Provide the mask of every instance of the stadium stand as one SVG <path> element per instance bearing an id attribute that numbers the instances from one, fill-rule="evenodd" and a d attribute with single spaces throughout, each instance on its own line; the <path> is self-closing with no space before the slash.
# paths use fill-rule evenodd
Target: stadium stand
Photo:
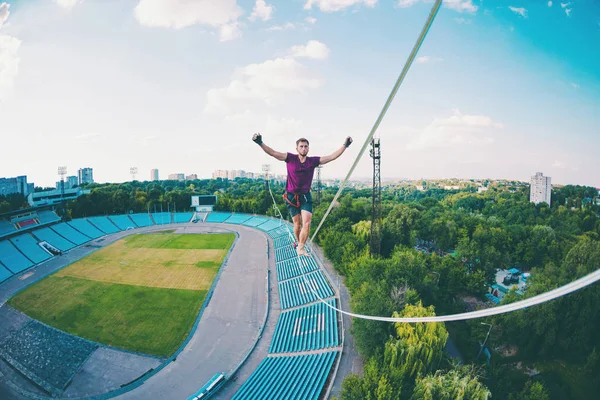
<path id="1" fill-rule="evenodd" d="M 246 214 L 233 214 L 223 222 L 230 224 L 234 224 L 238 225 L 243 223 L 252 218 L 252 215 Z"/>
<path id="2" fill-rule="evenodd" d="M 285 234 L 281 236 L 274 239 L 274 245 L 275 249 L 282 248 L 280 247 L 288 246 L 292 244 L 292 239 L 289 234 Z"/>
<path id="3" fill-rule="evenodd" d="M 317 293 L 321 299 L 326 299 L 334 294 L 321 271 L 314 271 L 314 272 L 279 283 L 279 291 L 281 308 L 285 309 L 302 305 L 318 300 L 313 291 Z"/>
<path id="4" fill-rule="evenodd" d="M 278 220 L 267 220 L 266 222 L 262 224 L 257 226 L 257 228 L 265 232 L 272 230 L 281 226 L 281 222 Z"/>
<path id="5" fill-rule="evenodd" d="M 87 236 L 92 239 L 95 239 L 105 235 L 104 233 L 91 224 L 85 219 L 76 219 L 67 223 L 68 225 Z"/>
<path id="6" fill-rule="evenodd" d="M 50 223 L 60 221 L 60 218 L 55 212 L 51 211 L 39 211 L 38 214 L 38 219 L 41 225 Z"/>
<path id="7" fill-rule="evenodd" d="M 167 212 L 161 212 L 159 213 L 152 213 L 152 218 L 157 225 L 171 224 L 171 213 Z"/>
<path id="8" fill-rule="evenodd" d="M 284 235 L 289 236 L 289 232 L 292 232 L 292 226 L 286 223 L 282 226 L 278 228 L 272 230 L 267 233 L 270 237 L 274 239 L 277 238 L 284 236 Z"/>
<path id="9" fill-rule="evenodd" d="M 109 216 L 108 218 L 118 227 L 122 230 L 137 228 L 137 225 L 126 215 L 117 215 L 113 216 Z"/>
<path id="10" fill-rule="evenodd" d="M 275 252 L 277 261 L 283 261 L 289 259 L 298 257 L 297 256 L 297 254 L 295 250 L 292 246 L 283 246 L 285 247 L 276 248 Z"/>
<path id="11" fill-rule="evenodd" d="M 194 215 L 192 222 L 205 222 L 205 220 L 208 214 L 204 212 L 196 212 Z"/>
<path id="12" fill-rule="evenodd" d="M 0 237 L 6 236 L 16 232 L 16 230 L 13 224 L 6 220 L 0 220 Z"/>
<path id="13" fill-rule="evenodd" d="M 207 399 L 218 390 L 225 383 L 226 379 L 224 373 L 217 373 L 201 388 L 193 395 L 188 398 L 188 400 L 194 400 Z"/>
<path id="14" fill-rule="evenodd" d="M 177 213 L 173 213 L 173 222 L 176 223 L 186 223 L 191 221 L 194 216 L 194 212 L 181 212 Z"/>
<path id="15" fill-rule="evenodd" d="M 231 215 L 231 213 L 225 212 L 210 212 L 205 219 L 205 222 L 211 223 L 221 223 L 228 219 Z"/>
<path id="16" fill-rule="evenodd" d="M 56 225 L 51 226 L 51 229 L 71 242 L 77 244 L 75 245 L 80 245 L 89 242 L 91 239 L 76 230 L 66 223 L 61 223 Z"/>
<path id="17" fill-rule="evenodd" d="M 339 346 L 339 339 L 337 323 L 337 316 L 335 310 L 320 302 L 315 304 L 289 311 L 280 314 L 273 338 L 269 349 L 269 353 L 279 353 L 307 351 Z M 335 307 L 336 303 L 335 299 L 326 300 L 331 306 Z"/>
<path id="18" fill-rule="evenodd" d="M 129 216 L 138 227 L 144 227 L 154 225 L 154 223 L 150 216 L 150 214 L 144 213 L 140 213 L 136 214 L 130 214 Z"/>
<path id="19" fill-rule="evenodd" d="M 52 230 L 50 228 L 46 227 L 34 231 L 31 233 L 41 241 L 45 241 L 62 251 L 67 251 L 75 247 L 75 245 Z"/>
<path id="20" fill-rule="evenodd" d="M 13 274 L 0 263 L 0 283 L 4 281 L 13 275 Z"/>
<path id="21" fill-rule="evenodd" d="M 252 227 L 256 227 L 270 220 L 269 219 L 269 218 L 255 216 L 255 217 L 252 218 L 244 222 L 242 225 Z"/>
<path id="22" fill-rule="evenodd" d="M 28 219 L 27 219 L 16 222 L 16 224 L 20 230 L 24 228 L 29 227 L 36 225 L 38 225 L 38 221 L 37 223 L 36 219 L 30 218 Z"/>
<path id="23" fill-rule="evenodd" d="M 315 261 L 312 257 L 300 257 L 300 266 L 297 258 L 293 258 L 283 261 L 276 263 L 276 267 L 278 279 L 280 282 L 288 279 L 296 277 L 301 275 L 318 269 L 318 266 Z"/>
<path id="24" fill-rule="evenodd" d="M 338 352 L 334 351 L 310 355 L 270 357 L 265 358 L 232 399 L 242 399 L 246 400 L 261 399 L 292 399 L 315 400 L 319 398 L 334 361 Z"/>
<path id="25" fill-rule="evenodd" d="M 99 216 L 97 217 L 89 217 L 87 222 L 89 222 L 104 233 L 109 234 L 118 232 L 121 230 L 105 216 Z"/>
<path id="26" fill-rule="evenodd" d="M 28 258 L 34 263 L 37 264 L 46 260 L 52 257 L 52 255 L 45 251 L 39 246 L 37 241 L 29 233 L 25 233 L 10 239 L 14 246 L 15 246 Z"/>
<path id="27" fill-rule="evenodd" d="M 34 265 L 33 263 L 22 254 L 14 246 L 9 240 L 4 240 L 0 242 L 0 262 L 11 272 L 15 274 L 20 272 Z"/>

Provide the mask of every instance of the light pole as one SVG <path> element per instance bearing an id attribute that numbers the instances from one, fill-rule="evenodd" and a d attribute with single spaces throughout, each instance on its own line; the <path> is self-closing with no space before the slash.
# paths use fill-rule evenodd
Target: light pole
<path id="1" fill-rule="evenodd" d="M 477 361 L 483 349 L 491 331 L 493 325 L 481 322 L 480 324 L 489 326 L 489 328 L 487 334 L 478 354 L 476 360 Z"/>

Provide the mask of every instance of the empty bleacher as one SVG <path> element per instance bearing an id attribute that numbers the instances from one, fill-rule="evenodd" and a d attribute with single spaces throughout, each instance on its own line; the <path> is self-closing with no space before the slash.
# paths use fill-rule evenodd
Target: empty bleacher
<path id="1" fill-rule="evenodd" d="M 299 276 L 305 273 L 307 273 L 318 269 L 318 266 L 313 257 L 306 257 L 302 256 L 300 259 L 300 263 L 299 265 L 298 257 L 292 258 L 276 263 L 277 276 L 279 281 L 282 281 Z"/>
<path id="2" fill-rule="evenodd" d="M 148 213 L 139 213 L 137 214 L 130 214 L 129 216 L 138 227 L 145 227 L 149 226 L 154 225 L 154 223 Z"/>
<path id="3" fill-rule="evenodd" d="M 270 218 L 254 216 L 256 217 L 254 217 L 242 223 L 242 225 L 252 227 L 256 227 L 270 220 L 268 219 Z"/>
<path id="4" fill-rule="evenodd" d="M 334 351 L 316 354 L 295 356 L 266 357 L 238 391 L 233 398 L 246 400 L 261 399 L 292 399 L 315 400 L 319 398 L 334 361 L 339 352 Z"/>
<path id="5" fill-rule="evenodd" d="M 126 215 L 117 215 L 113 216 L 109 216 L 108 218 L 118 227 L 122 230 L 137 228 L 137 225 Z"/>
<path id="6" fill-rule="evenodd" d="M 314 350 L 339 346 L 339 340 L 336 310 L 319 301 L 318 303 L 286 312 L 282 312 L 279 317 L 273 338 L 269 350 L 270 353 L 282 353 Z M 335 299 L 331 299 L 325 302 L 335 308 L 336 304 Z"/>
<path id="7" fill-rule="evenodd" d="M 288 232 L 292 232 L 293 228 L 289 225 L 288 224 L 284 224 L 284 225 L 278 228 L 272 230 L 268 232 L 269 236 L 274 239 L 280 237 L 284 235 L 289 235 Z"/>
<path id="8" fill-rule="evenodd" d="M 54 212 L 52 211 L 38 211 L 38 219 L 41 225 L 46 224 L 54 222 L 60 221 L 60 217 Z"/>
<path id="9" fill-rule="evenodd" d="M 75 229 L 66 223 L 61 223 L 56 225 L 51 226 L 51 229 L 63 237 L 76 245 L 80 245 L 89 242 L 91 239 L 85 235 Z"/>
<path id="10" fill-rule="evenodd" d="M 100 216 L 96 217 L 90 217 L 86 220 L 103 232 L 107 234 L 115 233 L 121 230 L 110 220 L 105 216 Z"/>
<path id="11" fill-rule="evenodd" d="M 12 276 L 13 274 L 0 263 L 0 283 Z"/>
<path id="12" fill-rule="evenodd" d="M 261 230 L 267 232 L 274 229 L 279 227 L 283 225 L 282 224 L 281 221 L 277 220 L 270 220 L 270 219 L 257 226 L 256 227 Z"/>
<path id="13" fill-rule="evenodd" d="M 28 258 L 35 264 L 42 262 L 52 257 L 52 255 L 45 251 L 39 246 L 37 241 L 29 233 L 25 233 L 10 239 L 11 242 Z"/>
<path id="14" fill-rule="evenodd" d="M 296 258 L 297 256 L 296 250 L 291 246 L 281 246 L 283 247 L 276 248 L 275 252 L 277 261 L 282 261 L 293 258 Z"/>
<path id="15" fill-rule="evenodd" d="M 31 227 L 39 224 L 38 223 L 34 218 L 28 218 L 30 219 L 26 219 L 18 221 L 16 223 L 19 229 L 22 229 L 27 227 Z"/>
<path id="16" fill-rule="evenodd" d="M 233 214 L 223 222 L 230 224 L 234 224 L 238 225 L 243 223 L 247 221 L 252 218 L 252 215 L 248 214 Z"/>
<path id="17" fill-rule="evenodd" d="M 95 239 L 105 235 L 104 233 L 97 228 L 91 224 L 85 219 L 76 219 L 67 223 L 73 228 L 82 233 L 90 238 Z"/>
<path id="18" fill-rule="evenodd" d="M 192 212 L 180 212 L 176 213 L 173 213 L 173 222 L 176 223 L 183 223 L 190 222 L 195 213 Z"/>
<path id="19" fill-rule="evenodd" d="M 275 249 L 277 249 L 286 246 L 291 246 L 293 241 L 293 238 L 288 233 L 274 239 L 274 245 Z"/>
<path id="20" fill-rule="evenodd" d="M 0 241 L 0 262 L 11 272 L 15 274 L 33 266 L 33 263 L 22 254 L 11 242 L 7 240 L 2 240 L 4 241 Z"/>
<path id="21" fill-rule="evenodd" d="M 333 296 L 334 292 L 329 285 L 321 271 L 314 271 L 314 272 L 279 283 L 279 290 L 281 309 L 286 309 L 306 304 L 318 300 L 314 292 L 322 299 Z"/>
<path id="22" fill-rule="evenodd" d="M 231 213 L 227 212 L 211 212 L 206 217 L 204 222 L 217 223 L 221 223 L 228 219 L 231 215 Z"/>
<path id="23" fill-rule="evenodd" d="M 159 213 L 152 213 L 152 218 L 157 225 L 171 224 L 171 213 L 169 212 L 161 212 Z"/>
<path id="24" fill-rule="evenodd" d="M 0 237 L 1 237 L 12 234 L 12 233 L 16 232 L 14 225 L 7 220 L 0 220 Z"/>
<path id="25" fill-rule="evenodd" d="M 56 232 L 47 227 L 33 231 L 32 234 L 36 237 L 41 241 L 45 241 L 49 243 L 53 246 L 64 252 L 69 250 L 75 247 L 75 244 L 74 244 L 56 233 Z"/>

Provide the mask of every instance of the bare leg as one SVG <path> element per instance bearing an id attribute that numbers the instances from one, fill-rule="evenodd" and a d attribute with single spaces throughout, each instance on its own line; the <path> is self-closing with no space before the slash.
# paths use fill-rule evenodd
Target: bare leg
<path id="1" fill-rule="evenodd" d="M 302 228 L 299 237 L 298 254 L 307 255 L 304 249 L 305 244 L 308 238 L 310 231 L 310 226 L 312 218 L 312 213 L 305 210 L 301 210 L 302 222 Z"/>
<path id="2" fill-rule="evenodd" d="M 296 216 L 292 217 L 292 219 L 294 226 L 294 234 L 296 242 L 297 242 L 301 241 L 299 240 L 301 233 L 301 223 L 302 221 L 301 214 L 297 214 Z"/>

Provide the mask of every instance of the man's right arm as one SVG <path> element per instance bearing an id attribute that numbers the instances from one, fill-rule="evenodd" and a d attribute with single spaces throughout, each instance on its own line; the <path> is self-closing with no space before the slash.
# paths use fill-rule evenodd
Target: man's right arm
<path id="1" fill-rule="evenodd" d="M 256 143 L 269 155 L 280 161 L 285 161 L 287 157 L 287 153 L 284 153 L 276 151 L 262 142 L 262 137 L 260 133 L 256 133 L 255 135 L 254 133 L 252 140 Z"/>

